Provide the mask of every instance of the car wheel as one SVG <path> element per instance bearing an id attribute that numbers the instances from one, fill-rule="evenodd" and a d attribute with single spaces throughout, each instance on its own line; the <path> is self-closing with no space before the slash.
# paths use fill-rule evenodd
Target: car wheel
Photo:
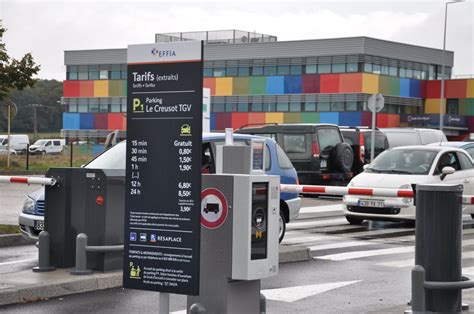
<path id="1" fill-rule="evenodd" d="M 284 237 L 286 230 L 286 224 L 285 217 L 284 213 L 280 210 L 279 221 L 279 243 L 281 243 Z"/>
<path id="2" fill-rule="evenodd" d="M 346 220 L 352 225 L 360 225 L 363 221 L 363 219 L 350 216 L 346 216 Z"/>
<path id="3" fill-rule="evenodd" d="M 41 154 L 42 155 L 44 155 L 42 156 L 46 155 L 46 151 L 42 151 Z"/>

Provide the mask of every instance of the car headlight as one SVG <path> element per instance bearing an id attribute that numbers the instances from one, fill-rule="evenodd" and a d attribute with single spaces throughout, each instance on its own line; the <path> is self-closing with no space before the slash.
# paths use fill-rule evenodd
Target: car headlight
<path id="1" fill-rule="evenodd" d="M 35 212 L 35 202 L 32 198 L 28 197 L 27 198 L 24 203 L 23 208 L 23 213 L 30 214 L 34 214 Z"/>

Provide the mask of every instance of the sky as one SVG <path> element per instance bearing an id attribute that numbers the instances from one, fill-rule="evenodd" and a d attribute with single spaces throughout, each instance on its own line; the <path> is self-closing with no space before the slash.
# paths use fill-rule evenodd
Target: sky
<path id="1" fill-rule="evenodd" d="M 0 18 L 7 29 L 4 39 L 9 55 L 18 58 L 30 51 L 41 67 L 38 78 L 65 80 L 64 50 L 124 48 L 129 44 L 153 43 L 155 33 L 232 29 L 238 29 L 278 36 L 278 41 L 359 36 L 365 36 L 442 49 L 444 24 L 445 0 L 409 0 L 387 1 L 383 0 L 355 1 L 275 1 L 252 1 L 242 0 L 238 2 L 225 1 L 211 2 L 176 0 L 172 2 L 156 1 L 91 1 L 87 0 L 53 1 L 0 0 Z M 447 49 L 455 52 L 454 69 L 453 74 L 474 76 L 474 0 L 467 1 L 448 5 Z"/>

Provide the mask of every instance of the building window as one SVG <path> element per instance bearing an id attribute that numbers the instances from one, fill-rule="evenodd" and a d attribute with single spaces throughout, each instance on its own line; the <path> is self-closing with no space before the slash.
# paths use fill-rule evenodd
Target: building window
<path id="1" fill-rule="evenodd" d="M 280 75 L 289 75 L 290 73 L 290 67 L 288 66 L 278 66 L 277 70 L 277 74 Z"/>
<path id="2" fill-rule="evenodd" d="M 328 102 L 318 102 L 317 105 L 317 111 L 320 112 L 330 111 L 330 103 Z"/>
<path id="3" fill-rule="evenodd" d="M 306 64 L 305 67 L 305 73 L 310 74 L 318 73 L 317 72 L 317 65 L 315 64 Z"/>
<path id="4" fill-rule="evenodd" d="M 332 73 L 341 73 L 345 72 L 345 64 L 343 63 L 335 63 L 337 64 L 332 64 Z"/>
<path id="5" fill-rule="evenodd" d="M 127 71 L 121 71 L 121 79 L 126 80 L 127 78 Z"/>
<path id="6" fill-rule="evenodd" d="M 429 65 L 429 80 L 433 80 L 435 77 L 435 69 L 434 71 L 435 67 L 433 65 Z"/>
<path id="7" fill-rule="evenodd" d="M 298 75 L 302 74 L 302 66 L 300 65 L 292 65 L 290 68 L 290 74 L 293 75 Z"/>
<path id="8" fill-rule="evenodd" d="M 266 103 L 264 104 L 263 105 L 263 110 L 261 111 L 268 112 L 275 112 L 276 110 L 276 104 L 274 103 Z"/>
<path id="9" fill-rule="evenodd" d="M 374 64 L 372 66 L 372 73 L 377 74 L 381 74 L 381 69 L 380 65 Z"/>
<path id="10" fill-rule="evenodd" d="M 108 70 L 100 70 L 100 79 L 103 80 L 107 80 L 109 78 L 108 73 L 109 75 Z"/>
<path id="11" fill-rule="evenodd" d="M 111 76 L 110 74 L 111 79 L 112 79 L 116 80 L 121 78 L 121 71 L 111 71 Z"/>
<path id="12" fill-rule="evenodd" d="M 269 76 L 271 76 L 276 75 L 277 71 L 276 70 L 276 66 L 265 66 L 264 69 L 264 75 Z"/>
<path id="13" fill-rule="evenodd" d="M 77 104 L 69 104 L 69 112 L 77 112 L 78 108 L 77 109 Z"/>
<path id="14" fill-rule="evenodd" d="M 213 76 L 216 77 L 221 77 L 225 76 L 225 68 L 214 68 L 213 71 Z"/>
<path id="15" fill-rule="evenodd" d="M 89 71 L 88 78 L 90 80 L 98 80 L 99 78 L 99 72 L 97 71 Z"/>
<path id="16" fill-rule="evenodd" d="M 203 76 L 206 77 L 212 77 L 213 75 L 213 69 L 211 68 L 204 68 L 203 72 Z"/>
<path id="17" fill-rule="evenodd" d="M 213 112 L 224 112 L 225 110 L 225 104 L 223 103 L 215 103 L 211 106 L 213 106 Z"/>
<path id="18" fill-rule="evenodd" d="M 89 112 L 98 112 L 99 110 L 99 106 L 98 99 L 96 98 L 92 98 L 94 99 L 90 99 L 89 104 Z"/>
<path id="19" fill-rule="evenodd" d="M 232 112 L 236 111 L 234 109 L 234 104 L 232 103 L 226 103 L 225 106 L 225 112 Z"/>
<path id="20" fill-rule="evenodd" d="M 403 78 L 406 77 L 406 69 L 404 68 L 399 68 L 399 76 Z"/>
<path id="21" fill-rule="evenodd" d="M 384 75 L 388 75 L 389 73 L 389 67 L 387 66 L 381 66 L 381 74 Z"/>
<path id="22" fill-rule="evenodd" d="M 345 110 L 348 111 L 357 111 L 357 102 L 355 101 L 350 101 L 346 102 L 345 106 Z"/>
<path id="23" fill-rule="evenodd" d="M 421 71 L 419 70 L 414 70 L 413 73 L 413 78 L 417 79 L 421 79 Z"/>
<path id="24" fill-rule="evenodd" d="M 406 77 L 409 78 L 413 78 L 413 69 L 407 69 L 406 72 Z"/>
<path id="25" fill-rule="evenodd" d="M 70 80 L 77 80 L 78 78 L 78 72 L 68 72 L 67 79 Z"/>
<path id="26" fill-rule="evenodd" d="M 109 111 L 114 112 L 120 112 L 121 110 L 121 105 L 119 100 L 118 103 L 112 103 L 111 106 L 111 110 Z"/>
<path id="27" fill-rule="evenodd" d="M 262 103 L 252 103 L 252 111 L 255 112 L 262 112 L 263 108 Z"/>
<path id="28" fill-rule="evenodd" d="M 226 71 L 226 76 L 237 76 L 238 70 L 236 67 L 229 67 L 231 68 L 227 68 Z"/>
<path id="29" fill-rule="evenodd" d="M 395 67 L 389 67 L 389 75 L 392 76 L 397 76 L 397 68 Z"/>
<path id="30" fill-rule="evenodd" d="M 79 72 L 78 75 L 78 79 L 81 80 L 87 80 L 89 79 L 88 74 L 88 72 Z"/>
<path id="31" fill-rule="evenodd" d="M 292 112 L 300 112 L 301 110 L 301 103 L 297 102 L 291 102 L 289 106 L 289 111 Z"/>
<path id="32" fill-rule="evenodd" d="M 337 112 L 341 112 L 344 111 L 344 102 L 332 102 L 331 105 L 331 111 Z"/>
<path id="33" fill-rule="evenodd" d="M 124 98 L 121 98 L 121 102 L 122 112 L 127 112 L 127 106 L 126 97 L 122 97 Z"/>
<path id="34" fill-rule="evenodd" d="M 249 110 L 249 104 L 247 103 L 238 103 L 237 106 L 237 111 L 240 112 L 248 112 Z"/>
<path id="35" fill-rule="evenodd" d="M 80 112 L 85 113 L 83 112 L 88 112 L 88 106 L 87 99 L 79 99 L 78 102 L 78 110 L 76 111 Z"/>
<path id="36" fill-rule="evenodd" d="M 314 102 L 308 102 L 304 104 L 304 111 L 316 111 L 316 103 Z"/>
<path id="37" fill-rule="evenodd" d="M 347 62 L 346 67 L 347 72 L 358 72 L 358 63 L 348 63 Z"/>
<path id="38" fill-rule="evenodd" d="M 99 112 L 107 112 L 109 111 L 109 107 L 108 104 L 100 104 L 99 107 Z"/>
<path id="39" fill-rule="evenodd" d="M 250 74 L 250 68 L 248 67 L 239 67 L 238 70 L 238 76 L 249 76 Z"/>
<path id="40" fill-rule="evenodd" d="M 372 73 L 373 69 L 372 71 L 372 64 L 370 63 L 364 63 L 364 72 L 371 73 Z"/>
<path id="41" fill-rule="evenodd" d="M 281 112 L 287 112 L 288 110 L 288 103 L 284 102 L 278 102 L 276 105 L 276 111 Z"/>
<path id="42" fill-rule="evenodd" d="M 257 66 L 252 68 L 252 75 L 255 76 L 259 76 L 263 75 L 263 67 L 259 66 Z"/>
<path id="43" fill-rule="evenodd" d="M 327 73 L 331 73 L 331 65 L 329 64 L 319 64 L 318 67 L 318 73 L 322 74 Z"/>
<path id="44" fill-rule="evenodd" d="M 446 113 L 449 114 L 454 115 L 458 115 L 458 99 L 447 99 L 446 108 Z"/>

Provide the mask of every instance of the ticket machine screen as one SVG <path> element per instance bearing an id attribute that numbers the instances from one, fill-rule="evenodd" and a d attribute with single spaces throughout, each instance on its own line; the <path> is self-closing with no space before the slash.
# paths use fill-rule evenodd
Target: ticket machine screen
<path id="1" fill-rule="evenodd" d="M 266 259 L 267 257 L 267 250 L 268 206 L 268 183 L 252 183 L 252 211 L 251 222 L 252 226 L 251 231 L 251 260 Z"/>

